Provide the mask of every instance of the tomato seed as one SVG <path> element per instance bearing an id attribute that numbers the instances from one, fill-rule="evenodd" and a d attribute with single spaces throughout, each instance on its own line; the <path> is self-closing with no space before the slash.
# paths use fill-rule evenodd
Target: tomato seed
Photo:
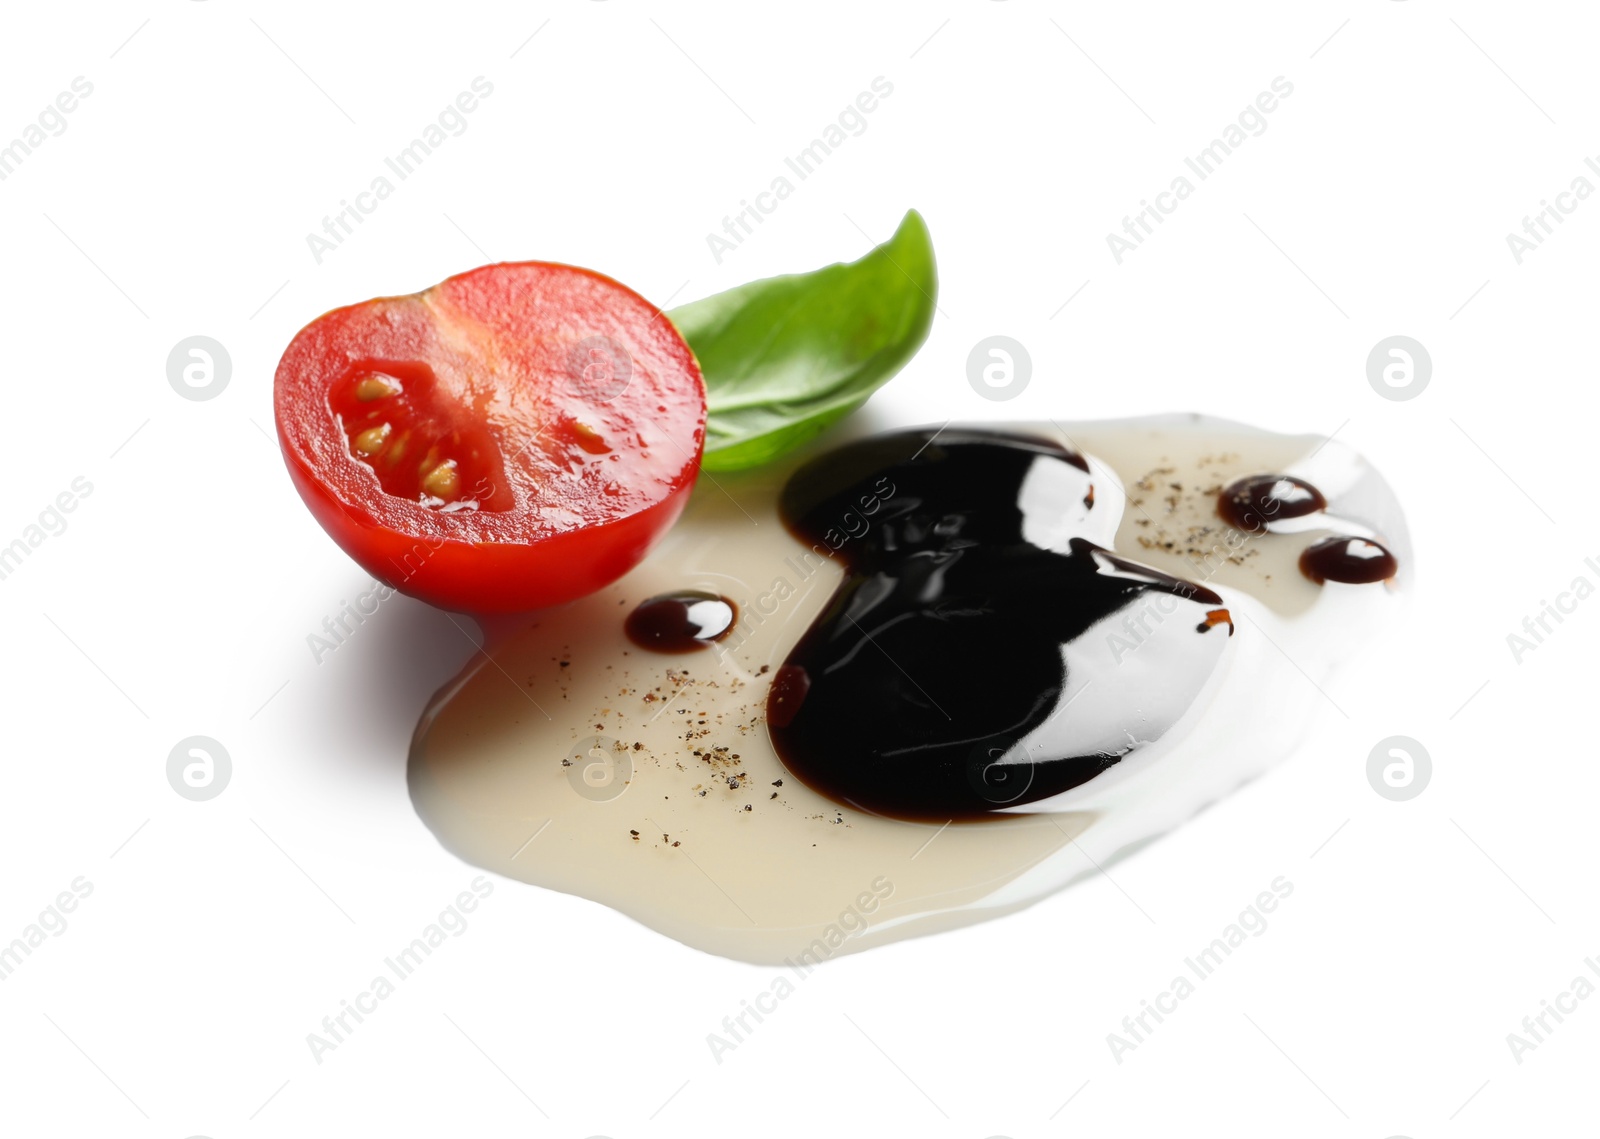
<path id="1" fill-rule="evenodd" d="M 454 460 L 447 460 L 431 470 L 423 479 L 422 486 L 425 492 L 434 497 L 447 500 L 453 498 L 459 487 L 459 478 Z"/>
<path id="2" fill-rule="evenodd" d="M 581 422 L 573 421 L 573 432 L 580 447 L 587 452 L 593 454 L 602 454 L 609 453 L 612 449 L 606 443 L 598 431 Z"/>
<path id="3" fill-rule="evenodd" d="M 370 375 L 359 381 L 356 387 L 356 397 L 362 402 L 369 402 L 394 395 L 401 390 L 398 382 L 389 377 L 380 375 Z"/>
<path id="4" fill-rule="evenodd" d="M 383 449 L 391 432 L 391 427 L 389 423 L 384 423 L 365 430 L 356 435 L 353 441 L 354 448 L 363 455 L 369 457 L 377 454 Z"/>

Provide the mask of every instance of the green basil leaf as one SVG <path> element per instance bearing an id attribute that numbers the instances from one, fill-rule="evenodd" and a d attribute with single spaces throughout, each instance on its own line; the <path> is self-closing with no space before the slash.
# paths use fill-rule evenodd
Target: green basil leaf
<path id="1" fill-rule="evenodd" d="M 907 213 L 893 237 L 856 262 L 834 264 L 809 273 L 762 279 L 680 307 L 667 313 L 693 350 L 706 381 L 709 405 L 703 468 L 717 472 L 761 465 L 810 440 L 856 408 L 908 362 L 928 336 L 936 306 L 937 274 L 931 241 L 924 220 L 914 210 Z"/>

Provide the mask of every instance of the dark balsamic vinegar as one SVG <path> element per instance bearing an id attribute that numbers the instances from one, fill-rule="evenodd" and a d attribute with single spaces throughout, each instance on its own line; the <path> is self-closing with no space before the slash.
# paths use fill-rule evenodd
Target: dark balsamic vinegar
<path id="1" fill-rule="evenodd" d="M 1218 514 L 1235 529 L 1251 533 L 1265 529 L 1272 521 L 1299 518 L 1327 509 L 1326 499 L 1317 488 L 1299 478 L 1277 474 L 1260 474 L 1238 479 L 1224 487 L 1218 496 Z"/>
<path id="2" fill-rule="evenodd" d="M 849 525 L 853 538 L 836 549 L 847 575 L 829 604 L 776 673 L 768 700 L 768 726 L 775 748 L 789 769 L 819 792 L 873 813 L 924 820 L 971 818 L 1049 798 L 1106 772 L 1137 745 L 1130 742 L 1078 751 L 1058 746 L 1057 726 L 1097 700 L 1123 699 L 1128 706 L 1115 708 L 1129 740 L 1156 740 L 1183 713 L 1216 657 L 1174 656 L 1153 641 L 1137 667 L 1169 672 L 1157 686 L 1182 698 L 1136 700 L 1114 685 L 1081 687 L 1086 677 L 1068 677 L 1069 649 L 1081 638 L 1103 644 L 1109 617 L 1185 607 L 1181 636 L 1228 637 L 1233 628 L 1218 594 L 1111 553 L 1062 527 L 1065 518 L 1083 529 L 1095 506 L 1091 476 L 1084 458 L 1050 441 L 989 431 L 900 432 L 851 444 L 811 461 L 792 476 L 779 499 L 783 521 L 801 541 L 814 546 Z"/>
<path id="3" fill-rule="evenodd" d="M 737 607 L 733 601 L 714 593 L 695 590 L 683 590 L 650 598 L 639 604 L 629 615 L 624 624 L 625 633 L 633 643 L 643 648 L 664 653 L 683 653 L 705 648 L 726 636 L 732 629 L 737 619 Z"/>
<path id="4" fill-rule="evenodd" d="M 1346 536 L 1331 536 L 1311 545 L 1301 555 L 1299 566 L 1305 576 L 1319 584 L 1329 581 L 1352 584 L 1367 584 L 1389 580 L 1398 572 L 1398 561 L 1392 553 L 1381 545 L 1368 539 Z"/>

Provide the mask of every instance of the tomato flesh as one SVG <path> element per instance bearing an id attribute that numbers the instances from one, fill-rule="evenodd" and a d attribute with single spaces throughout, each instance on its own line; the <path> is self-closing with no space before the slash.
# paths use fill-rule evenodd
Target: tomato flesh
<path id="1" fill-rule="evenodd" d="M 623 285 L 585 269 L 527 261 L 478 268 L 411 296 L 383 298 L 332 311 L 303 329 L 285 351 L 275 378 L 275 420 L 290 476 L 315 517 L 342 548 L 379 581 L 443 607 L 472 612 L 505 612 L 559 604 L 600 588 L 632 568 L 679 515 L 698 470 L 704 436 L 705 390 L 691 351 L 660 311 Z"/>
<path id="2" fill-rule="evenodd" d="M 339 419 L 355 456 L 369 465 L 385 493 L 445 511 L 465 509 L 506 510 L 512 506 L 499 451 L 488 428 L 441 398 L 432 368 L 413 362 L 363 361 L 329 392 L 329 406 Z"/>

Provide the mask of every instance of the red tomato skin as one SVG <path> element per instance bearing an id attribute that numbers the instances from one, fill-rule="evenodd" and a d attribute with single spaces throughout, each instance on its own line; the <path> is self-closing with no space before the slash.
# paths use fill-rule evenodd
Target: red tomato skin
<path id="1" fill-rule="evenodd" d="M 276 426 L 291 481 L 319 525 L 373 578 L 399 591 L 448 610 L 483 614 L 516 612 L 558 605 L 594 592 L 630 571 L 678 519 L 692 491 L 704 442 L 705 390 L 694 356 L 659 310 L 624 286 L 591 271 L 545 263 L 487 266 L 449 279 L 422 294 L 371 301 L 330 312 L 302 330 L 284 354 L 275 383 Z M 426 359 L 443 336 L 408 306 L 421 299 L 431 314 L 457 301 L 490 295 L 497 307 L 486 319 L 507 319 L 503 292 L 506 272 L 546 274 L 577 296 L 574 312 L 557 314 L 566 323 L 598 320 L 608 331 L 628 337 L 643 388 L 627 406 L 592 408 L 588 417 L 611 425 L 613 439 L 623 438 L 636 410 L 649 426 L 626 442 L 634 450 L 618 468 L 626 485 L 629 466 L 642 466 L 609 516 L 580 524 L 548 524 L 510 510 L 445 514 L 382 493 L 372 469 L 356 458 L 327 404 L 324 377 L 343 362 L 372 355 Z M 518 342 L 502 329 L 493 350 L 500 355 L 538 357 L 550 344 Z M 375 320 L 379 312 L 387 335 L 376 354 L 361 338 Z M 518 483 L 541 476 L 508 468 L 503 474 Z M 573 405 L 552 392 L 553 417 Z M 520 392 L 537 401 L 540 391 Z"/>
<path id="2" fill-rule="evenodd" d="M 307 508 L 337 545 L 378 582 L 444 609 L 471 614 L 510 613 L 559 605 L 597 591 L 632 570 L 675 523 L 686 505 L 694 483 L 688 482 L 660 504 L 605 526 L 585 527 L 540 540 L 538 547 L 474 544 L 436 537 L 406 535 L 362 521 L 329 494 L 325 486 L 301 464 L 289 459 L 289 473 Z"/>

